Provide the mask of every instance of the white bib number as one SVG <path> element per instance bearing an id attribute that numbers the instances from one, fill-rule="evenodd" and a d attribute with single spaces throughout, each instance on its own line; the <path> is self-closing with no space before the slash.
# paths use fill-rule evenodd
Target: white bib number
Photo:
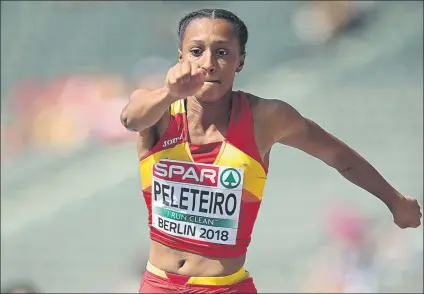
<path id="1" fill-rule="evenodd" d="M 243 177 L 243 169 L 168 160 L 162 160 L 153 166 L 152 189 L 152 226 L 161 231 L 171 235 L 218 244 L 234 245 L 236 243 L 242 195 Z"/>

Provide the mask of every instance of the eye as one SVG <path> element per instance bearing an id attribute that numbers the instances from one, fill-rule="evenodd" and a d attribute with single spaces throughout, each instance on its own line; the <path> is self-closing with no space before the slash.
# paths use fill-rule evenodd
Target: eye
<path id="1" fill-rule="evenodd" d="M 200 56 L 202 52 L 201 51 L 200 49 L 196 48 L 192 49 L 190 51 L 193 56 L 198 57 Z"/>
<path id="2" fill-rule="evenodd" d="M 228 54 L 228 51 L 224 49 L 218 49 L 217 51 L 217 55 L 220 56 L 224 56 Z"/>

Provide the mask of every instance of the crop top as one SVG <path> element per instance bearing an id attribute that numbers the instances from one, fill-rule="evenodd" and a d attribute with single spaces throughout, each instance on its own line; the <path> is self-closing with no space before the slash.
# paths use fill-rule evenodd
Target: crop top
<path id="1" fill-rule="evenodd" d="M 202 255 L 220 258 L 236 257 L 246 253 L 263 195 L 268 170 L 261 158 L 255 142 L 253 118 L 246 93 L 234 91 L 229 124 L 225 137 L 222 142 L 201 145 L 189 144 L 185 99 L 175 101 L 169 108 L 170 120 L 167 130 L 151 150 L 139 161 L 142 190 L 148 211 L 148 224 L 150 228 L 150 238 L 169 247 Z"/>

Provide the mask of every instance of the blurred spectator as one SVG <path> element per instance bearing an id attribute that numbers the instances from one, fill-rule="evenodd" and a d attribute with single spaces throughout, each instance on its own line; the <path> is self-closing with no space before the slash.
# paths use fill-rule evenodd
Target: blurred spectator
<path id="1" fill-rule="evenodd" d="M 387 291 L 417 292 L 416 280 L 422 278 L 422 274 L 417 274 L 417 269 L 414 260 L 422 260 L 422 232 L 414 231 L 412 235 L 408 235 L 406 231 L 399 230 L 394 224 L 381 226 L 377 226 L 352 208 L 342 204 L 338 204 L 331 207 L 326 217 L 324 229 L 330 238 L 330 242 L 316 257 L 311 264 L 309 271 L 307 283 L 303 284 L 305 292 L 336 293 L 379 293 Z M 412 238 L 419 236 L 416 240 Z"/>
<path id="2" fill-rule="evenodd" d="M 423 249 L 422 228 L 412 231 L 404 231 L 400 230 L 394 225 L 388 226 L 386 225 L 379 228 L 375 233 L 379 244 L 376 256 L 377 264 L 377 269 L 381 279 L 385 281 L 384 285 L 385 289 L 381 289 L 382 292 L 389 291 L 393 292 L 416 293 L 422 293 L 423 289 L 422 282 L 420 286 L 415 281 L 422 280 L 423 270 L 422 266 L 423 254 Z"/>
<path id="3" fill-rule="evenodd" d="M 17 282 L 8 284 L 7 286 L 2 289 L 1 293 L 11 293 L 9 294 L 16 293 L 30 293 L 35 294 L 40 292 L 36 286 L 31 282 L 19 281 Z"/>
<path id="4" fill-rule="evenodd" d="M 333 242 L 319 254 L 312 264 L 308 282 L 306 284 L 305 292 L 336 293 L 378 293 L 378 288 L 377 279 L 374 268 L 375 249 L 376 245 L 375 240 L 370 232 L 372 228 L 371 223 L 358 214 L 354 209 L 343 205 L 336 205 L 330 209 L 326 222 L 326 230 Z"/>
<path id="5" fill-rule="evenodd" d="M 311 1 L 300 8 L 294 15 L 293 20 L 293 24 L 296 34 L 302 40 L 311 43 L 322 43 L 327 41 L 334 37 L 337 33 L 341 33 L 347 30 L 356 23 L 364 16 L 364 12 L 370 9 L 374 5 L 375 1 Z"/>
<path id="6" fill-rule="evenodd" d="M 134 133 L 128 132 L 122 126 L 119 119 L 120 113 L 128 100 L 129 87 L 128 83 L 118 76 L 106 75 L 72 75 L 44 83 L 36 80 L 24 81 L 16 85 L 11 93 L 11 118 L 9 124 L 2 126 L 2 161 L 16 157 L 27 147 L 33 147 L 44 150 L 48 150 L 58 153 L 65 153 L 80 148 L 90 140 L 95 139 L 105 142 L 123 142 L 134 138 Z"/>

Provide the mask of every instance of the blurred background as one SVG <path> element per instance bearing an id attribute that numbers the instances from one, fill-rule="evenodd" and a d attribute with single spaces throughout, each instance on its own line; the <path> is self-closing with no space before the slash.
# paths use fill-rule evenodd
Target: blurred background
<path id="1" fill-rule="evenodd" d="M 167 69 L 177 61 L 177 23 L 186 13 L 199 8 L 222 8 L 231 10 L 243 19 L 249 28 L 246 65 L 237 79 L 236 88 L 265 97 L 282 99 L 347 143 L 368 159 L 389 181 L 405 194 L 419 198 L 422 205 L 423 184 L 423 3 L 419 1 L 312 1 L 293 2 L 193 1 L 120 2 L 100 1 L 1 1 L 1 288 L 33 285 L 33 292 L 137 292 L 148 254 L 148 237 L 147 216 L 141 192 L 134 135 L 121 126 L 119 116 L 131 92 L 137 87 L 161 84 Z M 291 148 L 276 146 L 273 150 L 269 177 L 262 206 L 254 232 L 247 263 L 260 292 L 329 292 L 342 293 L 423 292 L 423 229 L 399 230 L 392 223 L 391 215 L 382 203 L 350 183 L 319 161 Z"/>

